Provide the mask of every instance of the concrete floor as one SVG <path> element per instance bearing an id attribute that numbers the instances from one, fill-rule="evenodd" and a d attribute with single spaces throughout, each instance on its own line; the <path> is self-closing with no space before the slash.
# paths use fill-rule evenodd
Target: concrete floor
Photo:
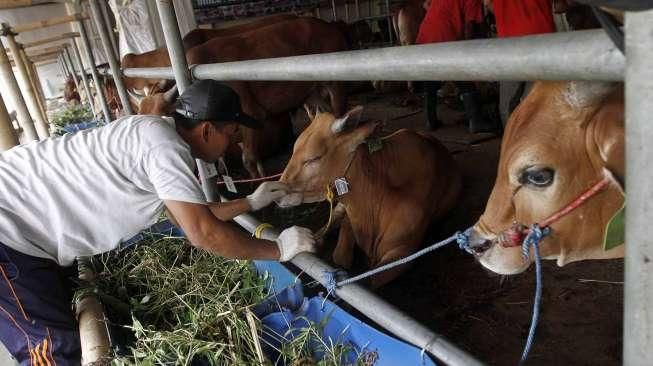
<path id="1" fill-rule="evenodd" d="M 12 366 L 17 365 L 18 365 L 6 349 L 3 344 L 0 343 L 0 365 Z"/>

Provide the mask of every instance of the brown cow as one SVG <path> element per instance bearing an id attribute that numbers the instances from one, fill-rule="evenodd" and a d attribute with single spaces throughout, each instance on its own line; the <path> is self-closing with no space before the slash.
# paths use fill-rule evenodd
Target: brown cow
<path id="1" fill-rule="evenodd" d="M 80 103 L 81 99 L 79 94 L 77 90 L 75 82 L 71 76 L 69 76 L 66 80 L 64 87 L 64 100 L 67 102 Z"/>
<path id="2" fill-rule="evenodd" d="M 344 177 L 348 184 L 349 192 L 336 198 L 344 207 L 346 214 L 341 226 L 338 242 L 332 257 L 335 263 L 345 268 L 350 268 L 353 262 L 354 246 L 358 246 L 366 255 L 369 267 L 376 267 L 412 253 L 422 245 L 427 228 L 432 221 L 443 218 L 455 203 L 461 187 L 461 179 L 452 157 L 444 146 L 434 138 L 413 131 L 401 130 L 383 138 L 380 150 L 375 151 L 367 140 L 376 129 L 377 123 L 371 122 L 356 126 L 363 108 L 357 107 L 339 119 L 328 113 L 318 114 L 309 126 L 297 139 L 292 156 L 280 180 L 287 183 L 293 192 L 281 207 L 326 200 L 326 187 L 334 185 L 336 179 Z M 374 276 L 370 282 L 375 289 L 396 277 L 407 268 L 403 266 Z"/>
<path id="3" fill-rule="evenodd" d="M 349 45 L 345 37 L 337 26 L 315 18 L 297 18 L 299 19 L 274 24 L 261 29 L 229 37 L 218 37 L 188 51 L 187 57 L 189 64 L 201 64 L 280 57 L 343 51 L 348 49 Z M 260 121 L 266 121 L 271 117 L 298 108 L 309 97 L 326 89 L 331 99 L 332 112 L 337 115 L 342 115 L 346 102 L 342 83 L 239 81 L 225 82 L 234 89 L 240 97 L 243 111 Z M 260 158 L 254 151 L 244 151 L 243 157 L 245 166 L 252 177 L 262 176 Z M 266 131 L 242 128 L 244 146 L 248 140 L 265 140 L 261 135 Z"/>
<path id="4" fill-rule="evenodd" d="M 215 37 L 230 36 L 258 29 L 270 25 L 289 20 L 298 18 L 297 16 L 289 14 L 280 14 L 267 17 L 251 22 L 221 29 L 196 29 L 188 33 L 183 39 L 184 50 L 188 50 L 203 43 Z M 123 57 L 121 63 L 122 68 L 164 67 L 169 67 L 170 63 L 167 48 L 163 47 L 141 54 L 128 54 Z M 125 88 L 130 89 L 144 90 L 146 95 L 153 94 L 160 90 L 164 90 L 165 81 L 140 78 L 133 78 L 125 77 Z"/>
<path id="5" fill-rule="evenodd" d="M 622 86 L 603 83 L 575 82 L 538 82 L 509 119 L 502 143 L 497 178 L 484 213 L 474 227 L 470 240 L 482 265 L 499 274 L 515 274 L 526 270 L 532 262 L 533 254 L 530 259 L 522 258 L 520 247 L 508 246 L 509 237 L 504 232 L 515 223 L 529 225 L 539 222 L 567 205 L 594 184 L 609 176 L 611 183 L 608 187 L 551 226 L 551 234 L 543 239 L 540 246 L 542 258 L 557 260 L 559 266 L 584 259 L 602 259 L 623 257 L 624 245 L 605 251 L 602 246 L 606 225 L 623 203 L 622 186 L 624 179 L 624 103 Z"/>

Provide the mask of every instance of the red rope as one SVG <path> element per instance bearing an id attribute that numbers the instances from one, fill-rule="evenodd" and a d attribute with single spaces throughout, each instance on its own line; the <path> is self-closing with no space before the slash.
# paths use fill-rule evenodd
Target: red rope
<path id="1" fill-rule="evenodd" d="M 590 198 L 595 195 L 607 186 L 610 182 L 607 177 L 594 185 L 588 190 L 586 191 L 569 204 L 562 209 L 548 217 L 542 222 L 538 224 L 542 227 L 546 227 L 557 221 L 568 214 L 572 211 L 577 208 L 585 202 Z"/>
<path id="2" fill-rule="evenodd" d="M 234 179 L 233 183 L 247 183 L 254 182 L 265 181 L 281 177 L 282 173 L 281 173 L 273 175 L 259 178 L 235 180 Z M 226 183 L 223 181 L 218 181 L 217 184 L 219 185 L 223 185 Z"/>
<path id="3" fill-rule="evenodd" d="M 605 188 L 610 182 L 609 178 L 606 177 L 595 184 L 570 203 L 558 211 L 552 214 L 538 225 L 542 228 L 547 227 L 564 217 L 587 201 L 589 199 Z M 502 246 L 507 247 L 520 246 L 524 238 L 529 232 L 530 229 L 520 224 L 516 223 L 510 228 L 504 231 L 500 236 L 502 238 L 501 242 Z"/>

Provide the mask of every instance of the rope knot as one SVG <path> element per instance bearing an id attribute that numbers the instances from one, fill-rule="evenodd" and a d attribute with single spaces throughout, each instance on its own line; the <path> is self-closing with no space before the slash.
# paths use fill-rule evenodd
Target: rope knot
<path id="1" fill-rule="evenodd" d="M 550 233 L 549 227 L 544 227 L 542 228 L 536 223 L 531 226 L 527 235 L 524 239 L 522 245 L 522 254 L 524 258 L 528 258 L 531 245 L 537 249 L 541 240 Z"/>
<path id="2" fill-rule="evenodd" d="M 464 231 L 463 232 L 459 231 L 455 233 L 455 239 L 460 249 L 465 251 L 471 254 L 474 254 L 473 250 L 471 249 L 469 241 L 471 232 L 471 228 L 469 228 Z"/>
<path id="3" fill-rule="evenodd" d="M 325 287 L 327 290 L 329 294 L 336 290 L 338 286 L 338 276 L 346 276 L 346 272 L 342 270 L 336 269 L 338 270 L 330 270 L 332 271 L 327 270 L 323 271 L 323 273 L 325 281 Z"/>

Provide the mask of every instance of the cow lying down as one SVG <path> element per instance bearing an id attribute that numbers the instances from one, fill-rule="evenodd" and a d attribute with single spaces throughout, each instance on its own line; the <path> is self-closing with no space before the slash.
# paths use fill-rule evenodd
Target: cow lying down
<path id="1" fill-rule="evenodd" d="M 285 206 L 324 201 L 327 197 L 327 187 L 333 192 L 338 203 L 344 207 L 345 214 L 340 227 L 338 242 L 333 254 L 333 262 L 344 268 L 352 268 L 355 245 L 365 254 L 368 267 L 374 268 L 415 252 L 424 244 L 424 237 L 430 223 L 444 217 L 455 204 L 461 187 L 461 179 L 452 157 L 446 148 L 434 138 L 414 131 L 400 130 L 380 140 L 371 138 L 378 124 L 373 122 L 358 125 L 363 107 L 357 107 L 338 119 L 328 112 L 314 115 L 311 123 L 297 139 L 292 156 L 281 178 L 295 192 L 279 205 Z M 401 266 L 372 277 L 371 286 L 376 288 L 392 280 L 408 267 Z"/>

